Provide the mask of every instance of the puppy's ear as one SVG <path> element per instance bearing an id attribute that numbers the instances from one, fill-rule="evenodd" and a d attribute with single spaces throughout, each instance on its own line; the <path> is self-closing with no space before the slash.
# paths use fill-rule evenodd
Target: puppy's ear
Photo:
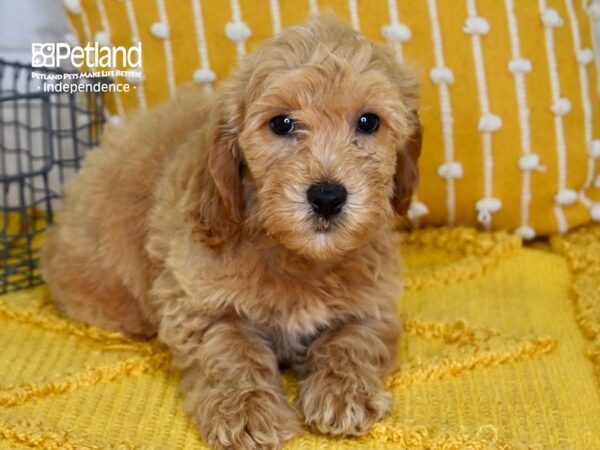
<path id="1" fill-rule="evenodd" d="M 392 205 L 395 212 L 402 217 L 406 217 L 419 178 L 417 162 L 421 152 L 422 134 L 422 127 L 418 115 L 418 91 L 419 85 L 418 70 L 407 65 L 398 63 L 398 59 L 395 49 L 390 46 L 386 46 L 382 48 L 382 59 L 392 81 L 398 90 L 403 105 L 402 114 L 406 116 L 408 123 L 408 131 L 409 135 L 404 144 L 398 149 L 396 167 L 394 178 L 394 194 L 392 200 Z"/>
<path id="2" fill-rule="evenodd" d="M 231 86 L 224 86 L 216 96 L 211 121 L 205 125 L 209 127 L 207 143 L 209 147 L 207 156 L 202 159 L 194 174 L 195 179 L 190 183 L 189 194 L 191 200 L 188 204 L 190 209 L 189 216 L 193 223 L 193 232 L 196 240 L 214 250 L 220 250 L 225 243 L 236 240 L 241 230 L 244 208 L 241 166 L 241 155 L 238 146 L 238 138 L 243 118 L 243 107 L 241 98 Z"/>
<path id="3" fill-rule="evenodd" d="M 416 111 L 413 117 L 413 131 L 407 141 L 399 150 L 397 156 L 396 171 L 394 177 L 394 195 L 392 199 L 392 204 L 394 209 L 397 214 L 403 217 L 407 215 L 408 209 L 411 203 L 412 196 L 418 184 L 419 176 L 417 163 L 421 152 L 422 138 L 422 128 Z"/>
<path id="4" fill-rule="evenodd" d="M 226 216 L 235 223 L 241 222 L 243 214 L 243 197 L 241 175 L 241 157 L 238 145 L 238 137 L 243 118 L 240 106 L 232 99 L 223 99 L 217 112 L 218 116 L 208 160 L 208 169 L 216 188 Z"/>

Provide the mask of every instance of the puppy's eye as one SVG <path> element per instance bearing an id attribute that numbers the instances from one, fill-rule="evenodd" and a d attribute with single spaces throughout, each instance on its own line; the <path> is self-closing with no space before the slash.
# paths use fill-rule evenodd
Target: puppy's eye
<path id="1" fill-rule="evenodd" d="M 357 130 L 361 133 L 367 134 L 371 134 L 377 131 L 380 125 L 380 121 L 378 116 L 372 113 L 364 113 L 359 119 L 357 125 Z"/>
<path id="2" fill-rule="evenodd" d="M 270 123 L 270 127 L 273 132 L 278 135 L 286 135 L 290 134 L 294 131 L 295 127 L 295 122 L 290 117 L 281 115 L 282 116 L 276 116 L 272 118 Z"/>

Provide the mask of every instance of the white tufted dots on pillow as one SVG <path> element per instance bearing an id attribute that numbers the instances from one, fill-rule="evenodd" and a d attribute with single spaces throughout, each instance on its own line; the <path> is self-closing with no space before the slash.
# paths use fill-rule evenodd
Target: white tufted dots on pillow
<path id="1" fill-rule="evenodd" d="M 510 73 L 530 73 L 532 70 L 532 65 L 530 59 L 521 58 L 517 58 L 509 61 L 508 66 Z"/>
<path id="2" fill-rule="evenodd" d="M 536 234 L 535 230 L 532 227 L 528 226 L 520 226 L 522 227 L 518 227 L 515 231 L 515 235 L 516 234 L 525 240 L 530 240 L 534 238 L 535 238 Z"/>
<path id="3" fill-rule="evenodd" d="M 214 82 L 216 79 L 216 75 L 212 70 L 204 68 L 205 69 L 199 69 L 194 72 L 193 77 L 194 81 L 201 84 L 205 84 Z"/>
<path id="4" fill-rule="evenodd" d="M 478 35 L 483 35 L 488 33 L 490 29 L 489 23 L 485 18 L 477 16 L 478 17 L 471 17 L 467 18 L 464 26 L 462 30 L 466 33 Z"/>
<path id="5" fill-rule="evenodd" d="M 560 27 L 564 25 L 564 21 L 557 11 L 552 8 L 547 8 L 542 15 L 542 20 L 545 26 L 553 28 L 556 27 Z"/>
<path id="6" fill-rule="evenodd" d="M 152 35 L 157 38 L 160 39 L 165 39 L 169 38 L 170 34 L 170 30 L 169 26 L 165 23 L 161 22 L 156 22 L 151 25 L 151 26 L 150 30 Z"/>
<path id="7" fill-rule="evenodd" d="M 225 31 L 226 36 L 232 41 L 237 42 L 244 42 L 253 34 L 247 24 L 241 21 L 234 21 L 226 24 Z"/>
<path id="8" fill-rule="evenodd" d="M 579 49 L 577 52 L 577 59 L 580 64 L 586 65 L 592 62 L 593 60 L 594 54 L 592 49 L 588 48 L 582 48 L 584 49 Z"/>
<path id="9" fill-rule="evenodd" d="M 495 213 L 501 209 L 502 205 L 501 199 L 490 197 L 478 200 L 475 207 L 478 212 L 477 218 L 479 222 L 485 225 L 489 224 L 491 221 L 491 214 Z"/>
<path id="10" fill-rule="evenodd" d="M 558 98 L 552 105 L 551 109 L 553 113 L 559 116 L 563 116 L 571 111 L 571 103 L 568 99 L 564 98 Z"/>
<path id="11" fill-rule="evenodd" d="M 383 26 L 381 30 L 382 35 L 387 39 L 391 41 L 405 42 L 411 39 L 412 35 L 411 30 L 404 24 L 397 23 Z"/>
<path id="12" fill-rule="evenodd" d="M 422 202 L 418 201 L 413 201 L 410 206 L 408 212 L 408 216 L 410 220 L 414 220 L 424 216 L 428 214 L 429 210 L 427 206 Z"/>
<path id="13" fill-rule="evenodd" d="M 440 177 L 448 179 L 452 179 L 461 178 L 463 175 L 463 169 L 462 164 L 458 162 L 452 161 L 453 162 L 448 162 L 441 164 L 438 168 L 437 172 Z"/>
<path id="14" fill-rule="evenodd" d="M 544 171 L 547 169 L 540 165 L 540 156 L 535 153 L 530 153 L 520 157 L 518 165 L 522 171 L 530 171 L 534 170 L 539 171 Z"/>
<path id="15" fill-rule="evenodd" d="M 454 81 L 454 75 L 452 71 L 448 67 L 442 66 L 433 68 L 430 72 L 430 77 L 434 83 L 442 84 L 440 83 L 452 84 Z"/>
<path id="16" fill-rule="evenodd" d="M 588 7 L 587 10 L 588 13 L 593 20 L 600 20 L 600 3 L 596 2 L 597 1 L 594 1 L 590 2 Z"/>
<path id="17" fill-rule="evenodd" d="M 588 148 L 588 152 L 589 156 L 593 158 L 598 159 L 600 158 L 600 139 L 596 139 L 591 141 L 589 146 Z"/>
<path id="18" fill-rule="evenodd" d="M 102 46 L 109 46 L 110 44 L 110 39 L 109 34 L 105 31 L 99 31 L 95 33 L 94 38 L 95 42 Z"/>
<path id="19" fill-rule="evenodd" d="M 597 222 L 600 222 L 600 203 L 594 203 L 591 209 L 591 215 L 593 220 Z"/>
<path id="20" fill-rule="evenodd" d="M 593 211 L 597 218 L 600 195 L 600 145 L 596 55 L 590 27 L 593 18 L 600 19 L 600 0 L 516 0 L 480 1 L 420 0 L 418 8 L 397 0 L 382 1 L 378 8 L 366 8 L 361 1 L 309 0 L 303 2 L 265 1 L 259 9 L 255 3 L 238 0 L 212 0 L 184 2 L 174 8 L 165 0 L 146 2 L 127 0 L 62 0 L 80 43 L 94 39 L 103 44 L 126 45 L 143 40 L 144 52 L 152 55 L 142 69 L 148 80 L 132 76 L 132 92 L 113 95 L 107 106 L 113 115 L 121 116 L 131 110 L 153 105 L 175 94 L 178 83 L 189 79 L 208 92 L 253 48 L 272 35 L 310 15 L 330 10 L 376 42 L 386 41 L 400 61 L 407 61 L 425 69 L 426 80 L 422 80 L 422 120 L 428 136 L 423 144 L 431 157 L 422 159 L 422 181 L 408 212 L 415 226 L 437 224 L 481 226 L 486 229 L 509 229 L 525 239 L 565 231 L 589 222 Z"/>
<path id="21" fill-rule="evenodd" d="M 145 79 L 145 77 L 142 71 L 140 70 L 129 70 L 126 77 L 129 82 L 134 84 L 138 84 L 142 83 Z"/>
<path id="22" fill-rule="evenodd" d="M 563 189 L 556 194 L 554 198 L 557 205 L 562 206 L 566 206 L 576 204 L 578 197 L 577 191 L 570 189 Z"/>
<path id="23" fill-rule="evenodd" d="M 490 113 L 486 113 L 480 117 L 478 125 L 478 129 L 483 132 L 491 132 L 496 131 L 501 128 L 502 124 L 502 119 L 498 116 Z"/>

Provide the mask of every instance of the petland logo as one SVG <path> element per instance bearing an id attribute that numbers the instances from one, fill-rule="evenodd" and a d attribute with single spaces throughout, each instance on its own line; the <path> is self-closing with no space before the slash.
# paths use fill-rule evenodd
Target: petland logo
<path id="1" fill-rule="evenodd" d="M 85 47 L 79 46 L 73 46 L 67 43 L 32 43 L 32 53 L 31 64 L 34 69 L 31 73 L 32 79 L 40 80 L 38 90 L 49 93 L 66 93 L 73 94 L 77 92 L 96 93 L 130 92 L 130 88 L 137 89 L 136 84 L 143 82 L 142 61 L 142 46 L 141 42 L 134 46 L 127 48 L 123 46 L 117 47 L 106 46 L 96 43 L 88 43 Z M 60 70 L 34 70 L 39 68 L 62 69 Z M 124 78 L 127 82 L 118 82 Z M 72 68 L 80 69 L 73 72 Z M 71 68 L 64 67 L 69 64 Z"/>
<path id="2" fill-rule="evenodd" d="M 127 48 L 123 46 L 116 47 L 100 46 L 96 41 L 94 44 L 88 43 L 85 47 L 79 46 L 72 46 L 67 43 L 32 43 L 32 56 L 31 65 L 35 68 L 59 68 L 63 62 L 69 61 L 72 66 L 76 68 L 80 68 L 84 65 L 91 69 L 109 69 L 117 67 L 130 68 L 142 68 L 142 43 L 140 42 L 135 46 Z"/>

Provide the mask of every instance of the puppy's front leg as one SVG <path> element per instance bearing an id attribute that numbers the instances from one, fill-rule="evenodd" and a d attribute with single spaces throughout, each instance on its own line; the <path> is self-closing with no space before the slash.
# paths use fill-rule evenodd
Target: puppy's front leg
<path id="1" fill-rule="evenodd" d="M 396 342 L 400 331 L 399 321 L 393 320 L 388 323 L 377 321 L 347 324 L 326 332 L 312 343 L 307 352 L 307 376 L 299 385 L 299 406 L 303 412 L 307 424 L 322 432 L 337 435 L 362 435 L 368 432 L 372 425 L 388 412 L 391 404 L 391 396 L 384 388 L 384 377 L 394 364 Z"/>
<path id="2" fill-rule="evenodd" d="M 301 431 L 300 421 L 284 397 L 276 357 L 264 341 L 249 327 L 234 317 L 219 320 L 208 327 L 200 339 L 194 339 L 193 333 L 175 343 L 171 334 L 171 346 L 177 365 L 188 367 L 184 370 L 182 386 L 186 397 L 185 406 L 206 442 L 214 449 L 279 449 L 282 443 Z M 185 336 L 180 329 L 173 334 Z M 179 323 L 177 327 L 185 327 L 187 323 Z"/>

